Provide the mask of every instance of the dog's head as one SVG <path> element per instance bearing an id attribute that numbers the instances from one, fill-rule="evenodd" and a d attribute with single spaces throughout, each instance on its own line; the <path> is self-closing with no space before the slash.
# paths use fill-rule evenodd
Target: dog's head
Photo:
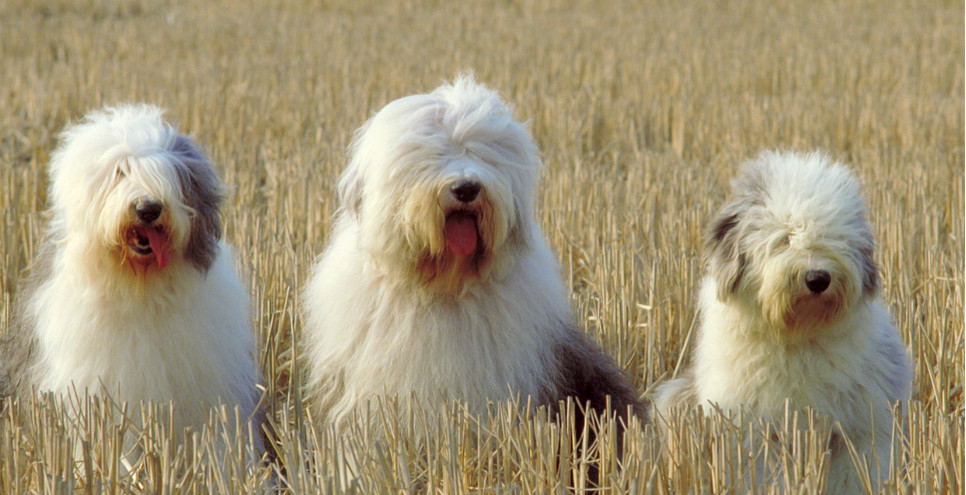
<path id="1" fill-rule="evenodd" d="M 141 275 L 164 269 L 171 263 L 186 261 L 202 271 L 207 270 L 214 260 L 221 231 L 219 209 L 223 186 L 200 148 L 190 139 L 162 120 L 162 109 L 147 105 L 108 108 L 90 113 L 81 123 L 66 130 L 50 164 L 52 210 L 55 224 L 69 240 L 83 241 L 90 249 L 106 251 Z"/>
<path id="2" fill-rule="evenodd" d="M 528 244 L 533 217 L 533 198 L 540 162 L 537 149 L 525 127 L 513 119 L 510 110 L 496 93 L 477 83 L 469 76 L 461 76 L 452 84 L 443 85 L 431 94 L 409 96 L 389 103 L 358 131 L 350 153 L 350 162 L 338 185 L 344 214 L 359 224 L 363 249 L 390 270 L 397 270 L 438 292 L 457 293 L 471 280 L 485 278 L 501 261 Z"/>
<path id="3" fill-rule="evenodd" d="M 732 185 L 732 196 L 716 215 L 705 236 L 705 258 L 710 272 L 716 283 L 718 299 L 755 307 L 780 332 L 816 330 L 839 317 L 861 298 L 873 296 L 878 288 L 877 268 L 872 258 L 874 245 L 858 183 L 844 166 L 833 163 L 820 153 L 802 154 L 768 152 L 747 165 Z"/>

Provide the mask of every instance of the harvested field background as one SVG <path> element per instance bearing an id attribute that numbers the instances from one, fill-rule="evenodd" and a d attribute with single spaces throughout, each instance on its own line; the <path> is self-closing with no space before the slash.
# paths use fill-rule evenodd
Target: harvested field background
<path id="1" fill-rule="evenodd" d="M 9 326 L 12 302 L 43 230 L 47 163 L 63 127 L 102 105 L 139 101 L 155 103 L 206 147 L 233 194 L 225 208 L 227 239 L 235 245 L 254 300 L 254 320 L 286 474 L 273 479 L 299 493 L 328 492 L 548 493 L 582 482 L 588 465 L 574 450 L 567 427 L 497 404 L 491 418 L 473 418 L 452 405 L 432 406 L 419 417 L 399 418 L 389 404 L 358 424 L 359 434 L 341 438 L 313 425 L 301 407 L 300 370 L 296 362 L 301 322 L 297 296 L 312 262 L 326 244 L 335 204 L 335 187 L 353 131 L 393 98 L 430 90 L 468 69 L 514 104 L 516 118 L 527 120 L 546 162 L 538 200 L 539 218 L 570 283 L 576 317 L 618 360 L 644 395 L 686 361 L 699 277 L 700 233 L 740 163 L 767 148 L 825 151 L 854 167 L 868 199 L 886 299 L 915 359 L 915 384 L 905 431 L 885 493 L 962 493 L 964 486 L 964 38 L 962 3 L 861 0 L 798 2 L 640 1 L 357 1 L 4 0 L 0 13 L 0 335 Z M 144 431 L 148 453 L 128 476 L 116 468 L 120 433 L 109 404 L 91 403 L 83 443 L 74 444 L 61 406 L 39 397 L 9 405 L 0 415 L 0 493 L 243 491 L 265 490 L 273 469 L 241 470 L 242 452 L 232 466 L 213 466 L 205 452 L 226 423 L 213 416 L 211 430 L 188 432 L 190 448 L 177 450 L 176 433 L 157 423 Z M 623 469 L 616 468 L 610 424 L 603 424 L 602 489 L 616 493 L 752 492 L 741 470 L 761 455 L 785 464 L 788 476 L 759 492 L 812 493 L 821 489 L 823 426 L 804 428 L 686 414 L 671 420 L 680 442 L 668 449 L 650 427 L 629 430 Z M 742 439 L 769 434 L 776 427 L 789 450 L 755 450 Z M 428 430 L 419 440 L 397 433 L 403 421 Z M 338 471 L 347 457 L 363 470 L 351 480 Z M 371 427 L 389 433 L 389 443 L 364 433 Z M 71 463 L 75 449 L 86 450 L 88 463 Z M 139 413 L 151 418 L 165 408 L 157 405 Z"/>

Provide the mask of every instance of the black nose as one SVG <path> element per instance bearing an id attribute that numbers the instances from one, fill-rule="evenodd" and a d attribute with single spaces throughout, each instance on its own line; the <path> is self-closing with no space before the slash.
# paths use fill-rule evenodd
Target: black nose
<path id="1" fill-rule="evenodd" d="M 807 287 L 813 294 L 818 294 L 826 290 L 830 284 L 831 278 L 830 274 L 826 271 L 822 270 L 813 270 L 806 272 L 804 280 Z"/>
<path id="2" fill-rule="evenodd" d="M 468 203 L 476 199 L 481 189 L 481 187 L 479 183 L 471 181 L 465 181 L 458 184 L 452 188 L 452 192 L 456 199 L 461 202 Z"/>
<path id="3" fill-rule="evenodd" d="M 149 224 L 156 220 L 161 215 L 163 208 L 162 204 L 154 201 L 138 201 L 134 207 L 135 213 L 140 220 L 145 224 Z"/>

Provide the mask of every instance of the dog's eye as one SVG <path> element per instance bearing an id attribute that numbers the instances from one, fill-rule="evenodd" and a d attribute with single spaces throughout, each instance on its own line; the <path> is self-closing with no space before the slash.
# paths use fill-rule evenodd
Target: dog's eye
<path id="1" fill-rule="evenodd" d="M 784 248 L 790 245 L 790 236 L 789 234 L 785 234 L 785 235 L 781 237 L 776 241 L 774 246 L 776 249 L 779 248 Z"/>

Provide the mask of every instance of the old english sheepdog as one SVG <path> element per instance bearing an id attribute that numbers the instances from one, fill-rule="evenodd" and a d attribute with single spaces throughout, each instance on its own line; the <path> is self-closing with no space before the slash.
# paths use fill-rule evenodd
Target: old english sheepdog
<path id="1" fill-rule="evenodd" d="M 887 475 L 892 433 L 892 406 L 909 397 L 912 377 L 910 356 L 879 294 L 879 276 L 873 258 L 874 243 L 859 185 L 845 166 L 834 163 L 820 153 L 806 154 L 767 152 L 747 165 L 733 184 L 732 196 L 712 220 L 705 239 L 705 260 L 710 273 L 702 282 L 699 297 L 700 326 L 692 364 L 684 376 L 664 384 L 656 393 L 655 408 L 660 414 L 677 404 L 714 404 L 726 411 L 745 408 L 764 418 L 781 418 L 787 401 L 795 410 L 810 407 L 837 422 L 858 453 L 872 462 L 872 475 Z M 832 437 L 829 481 L 830 493 L 849 493 L 860 490 L 859 476 L 844 442 Z"/>
<path id="2" fill-rule="evenodd" d="M 601 412 L 609 399 L 613 411 L 641 413 L 638 395 L 615 364 L 574 322 L 557 263 L 534 216 L 534 195 L 541 163 L 534 141 L 495 92 L 476 82 L 469 74 L 426 94 L 408 96 L 389 103 L 358 131 L 338 187 L 341 201 L 330 243 L 315 267 L 302 299 L 306 317 L 304 336 L 310 390 L 316 412 L 329 424 L 341 425 L 348 416 L 382 394 L 395 397 L 403 410 L 419 404 L 440 404 L 456 398 L 475 412 L 485 414 L 488 402 L 518 397 L 556 410 L 560 400 L 570 397 Z"/>
<path id="3" fill-rule="evenodd" d="M 237 406 L 243 418 L 261 418 L 258 410 L 260 373 L 256 364 L 249 296 L 237 277 L 230 247 L 220 242 L 221 220 L 219 209 L 224 187 L 198 144 L 162 120 L 162 109 L 147 105 L 129 105 L 92 112 L 80 123 L 66 130 L 49 166 L 50 225 L 26 287 L 20 293 L 16 320 L 1 345 L 3 372 L 0 376 L 0 392 L 4 396 L 29 394 L 33 390 L 48 391 L 69 398 L 88 393 L 122 401 L 173 401 L 173 427 L 199 426 L 208 419 L 210 405 Z"/>

